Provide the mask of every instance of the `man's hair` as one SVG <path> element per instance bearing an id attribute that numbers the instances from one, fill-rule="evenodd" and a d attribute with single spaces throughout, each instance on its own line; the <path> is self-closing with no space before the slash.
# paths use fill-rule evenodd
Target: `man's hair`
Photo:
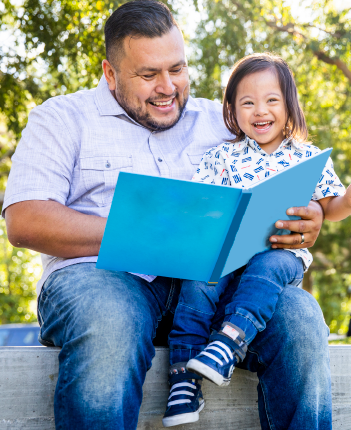
<path id="1" fill-rule="evenodd" d="M 235 112 L 235 105 L 238 85 L 244 77 L 259 72 L 267 70 L 271 70 L 276 73 L 284 99 L 287 113 L 287 120 L 284 131 L 286 138 L 291 137 L 300 142 L 305 142 L 308 134 L 307 127 L 304 115 L 298 100 L 297 90 L 293 75 L 287 63 L 279 56 L 268 53 L 262 53 L 246 56 L 235 64 L 225 91 L 223 103 L 223 113 L 224 121 L 229 131 L 236 136 L 232 143 L 242 141 L 246 134 L 241 130 L 236 119 Z"/>
<path id="2" fill-rule="evenodd" d="M 123 53 L 123 42 L 126 37 L 144 37 L 151 38 L 160 37 L 168 33 L 174 26 L 179 27 L 169 9 L 165 4 L 155 0 L 133 0 L 122 5 L 114 11 L 107 21 L 104 28 L 105 36 L 106 58 L 115 68 L 118 68 L 117 57 L 121 57 Z"/>

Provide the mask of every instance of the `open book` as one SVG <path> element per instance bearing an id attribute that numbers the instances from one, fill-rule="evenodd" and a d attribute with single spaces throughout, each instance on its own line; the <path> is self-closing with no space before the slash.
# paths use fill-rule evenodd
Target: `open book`
<path id="1" fill-rule="evenodd" d="M 280 233 L 274 225 L 278 219 L 297 219 L 286 215 L 286 210 L 293 206 L 307 206 L 309 202 L 332 149 L 326 149 L 319 154 L 286 169 L 257 183 L 251 189 L 241 189 L 121 172 L 118 179 L 96 267 L 100 269 L 104 269 L 211 282 L 217 282 L 220 278 L 246 264 L 254 254 L 270 248 L 269 236 Z"/>

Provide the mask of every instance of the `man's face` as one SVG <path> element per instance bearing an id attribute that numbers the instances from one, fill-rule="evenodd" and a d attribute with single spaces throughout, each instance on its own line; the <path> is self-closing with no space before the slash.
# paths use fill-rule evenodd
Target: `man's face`
<path id="1" fill-rule="evenodd" d="M 113 92 L 118 102 L 134 120 L 151 130 L 163 131 L 170 128 L 177 123 L 186 104 L 189 94 L 189 81 L 188 70 L 185 56 L 183 38 L 177 27 L 173 27 L 169 32 L 161 37 L 151 38 L 142 37 L 138 38 L 127 37 L 124 41 L 124 52 L 116 70 L 105 59 L 103 63 L 104 73 L 109 85 L 109 89 Z"/>

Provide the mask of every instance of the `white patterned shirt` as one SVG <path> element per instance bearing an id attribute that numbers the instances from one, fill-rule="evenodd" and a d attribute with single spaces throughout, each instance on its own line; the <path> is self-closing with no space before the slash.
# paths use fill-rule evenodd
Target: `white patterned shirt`
<path id="1" fill-rule="evenodd" d="M 318 147 L 308 144 L 300 143 L 292 139 L 285 139 L 273 153 L 267 154 L 253 139 L 247 138 L 237 143 L 224 143 L 211 149 L 205 153 L 197 170 L 192 180 L 209 184 L 229 186 L 236 188 L 250 188 L 254 184 L 267 177 L 298 163 L 304 159 L 311 157 L 321 152 Z M 329 158 L 313 194 L 312 200 L 319 200 L 326 197 L 344 195 L 345 189 L 334 170 L 332 160 Z M 306 272 L 313 260 L 311 253 L 306 249 L 285 249 L 302 258 Z"/>

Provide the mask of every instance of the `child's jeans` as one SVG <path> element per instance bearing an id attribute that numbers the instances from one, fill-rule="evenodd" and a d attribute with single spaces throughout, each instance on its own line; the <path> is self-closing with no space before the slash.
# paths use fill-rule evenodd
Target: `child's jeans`
<path id="1" fill-rule="evenodd" d="M 187 361 L 195 356 L 203 350 L 207 343 L 212 329 L 218 330 L 220 326 L 216 321 L 212 321 L 216 311 L 219 298 L 225 290 L 229 283 L 236 282 L 238 286 L 231 300 L 226 306 L 224 321 L 230 322 L 239 327 L 245 332 L 245 341 L 249 344 L 259 332 L 266 328 L 266 324 L 273 316 L 280 294 L 285 286 L 290 285 L 297 286 L 302 282 L 304 270 L 302 259 L 296 257 L 293 253 L 283 250 L 270 250 L 255 255 L 243 269 L 239 269 L 223 278 L 214 286 L 208 286 L 206 282 L 184 280 L 182 286 L 178 304 L 175 312 L 172 330 L 169 335 L 170 357 L 170 364 Z"/>

